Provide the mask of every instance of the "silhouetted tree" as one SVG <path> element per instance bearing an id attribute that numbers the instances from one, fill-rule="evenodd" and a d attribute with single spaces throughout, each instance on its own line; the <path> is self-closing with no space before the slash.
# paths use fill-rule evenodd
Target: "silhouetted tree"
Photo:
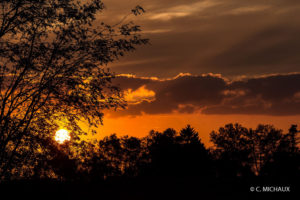
<path id="1" fill-rule="evenodd" d="M 140 171 L 140 167 L 142 167 L 143 162 L 146 162 L 144 158 L 143 159 L 144 148 L 140 139 L 133 137 L 124 136 L 119 138 L 114 133 L 112 135 L 105 137 L 101 140 L 97 141 L 98 142 L 90 147 L 88 152 L 81 157 L 85 160 L 80 164 L 83 166 L 83 170 L 86 174 L 87 178 L 85 179 L 95 181 L 104 180 L 108 178 L 125 176 L 123 177 L 137 177 Z"/>
<path id="2" fill-rule="evenodd" d="M 152 131 L 147 137 L 139 138 L 125 136 L 119 137 L 115 134 L 91 142 L 83 141 L 79 142 L 69 141 L 62 145 L 58 144 L 50 138 L 46 140 L 42 137 L 35 137 L 35 143 L 43 145 L 43 151 L 28 154 L 22 170 L 15 167 L 9 178 L 18 178 L 29 177 L 33 180 L 37 180 L 38 185 L 42 183 L 40 188 L 48 188 L 52 192 L 54 185 L 62 184 L 57 188 L 61 191 L 71 190 L 72 195 L 78 197 L 74 190 L 84 191 L 83 196 L 91 193 L 99 195 L 100 191 L 102 196 L 109 197 L 115 196 L 119 199 L 127 193 L 129 200 L 145 193 L 149 198 L 159 196 L 163 193 L 170 197 L 194 197 L 203 193 L 216 194 L 220 192 L 248 192 L 249 185 L 278 184 L 292 186 L 294 191 L 299 178 L 299 166 L 300 156 L 297 136 L 299 132 L 294 124 L 286 134 L 270 125 L 260 125 L 255 129 L 249 129 L 237 124 L 227 124 L 216 132 L 211 132 L 211 138 L 214 143 L 213 148 L 208 151 L 202 142 L 196 130 L 189 125 L 177 132 L 170 128 L 162 132 Z M 42 180 L 50 179 L 55 181 L 49 185 Z M 22 188 L 32 182 L 27 180 L 26 184 L 18 186 Z M 34 187 L 29 186 L 24 191 L 30 188 L 37 188 L 36 184 Z M 22 162 L 17 161 L 14 166 Z M 0 189 L 4 186 L 2 182 Z"/>
<path id="3" fill-rule="evenodd" d="M 270 125 L 258 125 L 258 127 L 254 130 L 250 129 L 249 132 L 248 138 L 251 151 L 250 157 L 249 157 L 254 164 L 252 167 L 254 167 L 254 171 L 257 175 L 258 174 L 260 173 L 261 169 L 265 164 L 266 163 L 273 159 L 274 153 L 277 152 L 283 136 L 282 131 L 277 129 Z"/>
<path id="4" fill-rule="evenodd" d="M 124 158 L 123 156 L 124 173 L 125 176 L 131 177 L 135 177 L 141 174 L 140 169 L 147 161 L 144 157 L 145 150 L 144 148 L 143 139 L 139 139 L 135 137 L 130 137 L 126 136 L 121 138 Z"/>
<path id="5" fill-rule="evenodd" d="M 145 44 L 148 40 L 143 38 L 139 35 L 140 27 L 132 23 L 122 23 L 111 26 L 102 22 L 98 24 L 95 20 L 97 15 L 102 12 L 104 6 L 101 0 L 76 1 L 72 0 L 23 0 L 9 1 L 5 0 L 0 2 L 0 179 L 6 178 L 9 173 L 21 170 L 20 166 L 26 163 L 25 158 L 34 152 L 43 151 L 43 144 L 35 142 L 34 137 L 44 140 L 51 138 L 58 127 L 63 126 L 72 132 L 74 140 L 78 139 L 78 135 L 86 134 L 78 125 L 79 120 L 85 120 L 92 129 L 102 122 L 103 109 L 124 106 L 124 102 L 118 88 L 111 84 L 111 80 L 115 75 L 111 72 L 102 68 L 107 64 L 116 60 L 126 52 L 134 50 L 137 45 Z M 131 11 L 136 15 L 144 11 L 138 6 Z"/>
<path id="6" fill-rule="evenodd" d="M 189 125 L 188 124 L 185 128 L 180 131 L 180 139 L 182 139 L 182 142 L 186 144 L 199 144 L 200 142 L 199 136 L 197 132 Z"/>
<path id="7" fill-rule="evenodd" d="M 290 129 L 288 134 L 283 134 L 281 130 L 277 129 L 270 125 L 260 125 L 254 130 L 245 128 L 238 124 L 227 124 L 224 128 L 220 128 L 218 133 L 213 131 L 211 134 L 211 140 L 214 144 L 214 155 L 219 167 L 217 171 L 219 174 L 234 177 L 238 176 L 245 177 L 251 174 L 250 169 L 255 174 L 261 176 L 265 176 L 268 174 L 273 174 L 272 176 L 276 176 L 272 171 L 276 170 L 279 175 L 278 169 L 282 172 L 287 172 L 286 167 L 288 163 L 292 164 L 290 166 L 293 170 L 294 175 L 299 173 L 299 155 L 296 140 L 296 133 L 298 132 L 295 126 Z M 275 170 L 271 170 L 272 167 Z M 283 162 L 284 159 L 286 163 Z M 293 159 L 289 158 L 293 157 Z"/>
<path id="8" fill-rule="evenodd" d="M 204 145 L 199 138 L 198 134 L 189 124 L 183 129 L 181 130 L 179 135 L 174 129 L 166 129 L 163 133 L 152 131 L 147 138 L 148 144 L 147 149 L 149 153 L 150 162 L 149 165 L 149 169 L 152 174 L 156 176 L 167 176 L 176 178 L 183 177 L 200 177 L 204 180 L 212 175 L 212 165 L 208 150 L 204 146 Z"/>
<path id="9" fill-rule="evenodd" d="M 292 125 L 287 134 L 283 134 L 279 144 L 276 150 L 273 154 L 271 158 L 266 161 L 260 172 L 261 175 L 266 177 L 269 179 L 279 181 L 286 181 L 290 183 L 295 183 L 299 180 L 300 176 L 300 159 L 299 142 L 297 136 L 299 132 L 297 129 L 297 125 Z"/>
<path id="10" fill-rule="evenodd" d="M 293 153 L 297 153 L 299 150 L 299 146 L 298 148 L 299 141 L 298 134 L 299 132 L 297 128 L 297 125 L 291 125 L 290 130 L 289 128 L 289 133 L 285 135 L 285 136 L 281 145 L 283 145 L 283 143 L 287 144 L 288 150 L 289 152 Z"/>
<path id="11" fill-rule="evenodd" d="M 147 148 L 150 162 L 149 165 L 149 172 L 154 175 L 167 176 L 173 175 L 173 176 L 177 173 L 175 168 L 176 166 L 176 159 L 177 153 L 179 149 L 179 145 L 176 140 L 177 132 L 173 129 L 168 128 L 170 129 L 166 129 L 163 133 L 153 131 L 152 130 L 147 138 Z"/>
<path id="12" fill-rule="evenodd" d="M 179 161 L 180 167 L 182 170 L 182 175 L 187 176 L 201 176 L 202 181 L 203 180 L 207 178 L 211 178 L 212 176 L 212 162 L 208 151 L 200 140 L 198 132 L 196 132 L 194 128 L 193 128 L 189 125 L 188 124 L 185 128 L 181 129 L 180 134 L 178 137 L 179 142 L 180 140 L 180 144 Z"/>
<path id="13" fill-rule="evenodd" d="M 107 162 L 107 167 L 106 176 L 110 177 L 115 176 L 120 176 L 122 173 L 123 150 L 121 144 L 120 138 L 119 138 L 114 134 L 107 137 L 103 138 L 105 139 L 99 141 L 99 150 L 104 158 Z"/>
<path id="14" fill-rule="evenodd" d="M 218 166 L 218 176 L 233 177 L 240 176 L 244 176 L 250 173 L 251 165 L 252 162 L 250 156 L 252 150 L 249 144 L 249 138 L 248 140 L 249 133 L 248 129 L 238 124 L 228 124 L 224 126 L 226 127 L 221 127 L 218 132 L 213 131 L 211 134 L 211 140 L 215 146 L 214 152 Z"/>

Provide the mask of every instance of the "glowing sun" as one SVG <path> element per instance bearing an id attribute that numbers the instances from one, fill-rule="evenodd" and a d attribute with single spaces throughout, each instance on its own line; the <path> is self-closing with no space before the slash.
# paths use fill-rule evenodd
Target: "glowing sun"
<path id="1" fill-rule="evenodd" d="M 68 133 L 70 132 L 64 129 L 61 129 L 57 131 L 55 135 L 55 139 L 59 144 L 63 144 L 65 141 L 69 141 L 71 138 L 70 134 Z"/>

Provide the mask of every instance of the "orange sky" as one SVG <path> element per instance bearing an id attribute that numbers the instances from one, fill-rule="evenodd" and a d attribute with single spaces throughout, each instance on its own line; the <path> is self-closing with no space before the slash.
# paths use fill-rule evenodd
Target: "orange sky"
<path id="1" fill-rule="evenodd" d="M 204 143 L 209 146 L 209 134 L 212 130 L 216 130 L 220 127 L 228 123 L 233 123 L 237 122 L 242 124 L 243 126 L 255 128 L 259 123 L 268 124 L 273 124 L 276 128 L 280 128 L 287 131 L 291 124 L 295 124 L 299 123 L 300 116 L 273 116 L 251 115 L 215 115 L 193 114 L 167 114 L 163 115 L 147 115 L 132 117 L 124 117 L 114 118 L 104 117 L 104 125 L 99 127 L 97 137 L 101 138 L 112 133 L 117 133 L 117 135 L 126 135 L 140 137 L 146 136 L 152 128 L 153 129 L 158 131 L 162 131 L 170 127 L 175 129 L 178 131 L 182 128 L 188 124 L 190 124 L 198 131 L 201 138 Z"/>
<path id="2" fill-rule="evenodd" d="M 107 9 L 99 19 L 114 23 L 122 20 L 135 5 L 141 4 L 147 12 L 139 17 L 127 17 L 125 21 L 135 21 L 143 30 L 142 34 L 149 39 L 151 44 L 139 48 L 133 53 L 127 55 L 118 62 L 111 63 L 108 67 L 118 74 L 133 74 L 133 77 L 118 77 L 118 82 L 123 90 L 130 105 L 128 111 L 117 113 L 114 117 L 105 115 L 103 126 L 99 127 L 97 137 L 102 137 L 114 133 L 125 135 L 142 137 L 147 135 L 151 129 L 161 131 L 171 127 L 178 131 L 188 124 L 192 125 L 197 131 L 205 144 L 209 144 L 209 133 L 228 123 L 240 123 L 244 126 L 255 128 L 259 123 L 272 124 L 286 132 L 290 125 L 300 123 L 300 86 L 299 55 L 300 51 L 299 28 L 299 16 L 300 1 L 291 1 L 281 0 L 275 1 L 247 0 L 192 0 L 188 1 L 176 0 L 154 0 L 150 1 L 142 0 L 104 0 Z"/>

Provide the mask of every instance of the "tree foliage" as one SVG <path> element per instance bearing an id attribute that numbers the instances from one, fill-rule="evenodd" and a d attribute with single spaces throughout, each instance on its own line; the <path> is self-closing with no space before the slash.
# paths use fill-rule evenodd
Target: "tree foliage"
<path id="1" fill-rule="evenodd" d="M 244 127 L 239 124 L 228 124 L 224 127 L 221 127 L 218 132 L 213 131 L 211 134 L 211 140 L 214 144 L 214 152 L 216 160 L 219 162 L 221 171 L 222 171 L 223 175 L 238 176 L 244 176 L 252 174 L 259 175 L 264 175 L 266 166 L 272 166 L 272 163 L 275 163 L 281 159 L 285 159 L 291 155 L 299 155 L 299 149 L 296 137 L 298 132 L 297 128 L 294 124 L 287 134 L 283 134 L 281 130 L 277 129 L 270 125 L 258 125 L 256 129 L 249 129 Z M 295 159 L 293 165 L 295 166 Z M 297 173 L 297 170 L 293 171 Z"/>
<path id="2" fill-rule="evenodd" d="M 294 124 L 287 134 L 269 125 L 260 125 L 255 129 L 247 128 L 237 124 L 229 124 L 210 134 L 214 145 L 210 148 L 206 148 L 194 128 L 188 125 L 179 131 L 169 128 L 162 132 L 152 130 L 148 136 L 141 138 L 125 136 L 120 137 L 114 134 L 92 142 L 81 141 L 80 143 L 68 142 L 62 145 L 57 146 L 53 140 L 45 141 L 44 146 L 49 151 L 46 158 L 42 151 L 38 158 L 27 157 L 27 166 L 9 178 L 15 179 L 21 176 L 25 183 L 19 182 L 6 185 L 2 183 L 0 189 L 5 188 L 5 193 L 14 194 L 14 191 L 21 191 L 22 196 L 29 191 L 29 195 L 50 193 L 55 197 L 65 194 L 69 197 L 80 198 L 94 197 L 99 195 L 103 197 L 120 199 L 125 197 L 129 199 L 139 199 L 144 196 L 151 199 L 159 197 L 164 194 L 168 197 L 194 198 L 205 194 L 221 197 L 226 193 L 235 193 L 238 189 L 238 196 L 249 191 L 249 185 L 287 185 L 293 193 L 297 191 L 297 185 L 299 178 L 299 142 L 297 138 L 298 132 L 297 128 Z"/>
<path id="3" fill-rule="evenodd" d="M 50 164 L 50 168 L 64 179 L 70 179 L 70 177 L 76 177 L 80 180 L 88 180 L 93 182 L 102 181 L 109 179 L 136 178 L 144 179 L 152 177 L 156 180 L 165 179 L 186 179 L 193 181 L 200 179 L 204 182 L 223 180 L 244 180 L 251 179 L 258 177 L 265 179 L 279 179 L 286 178 L 292 180 L 299 175 L 299 148 L 297 138 L 298 131 L 296 126 L 292 126 L 288 133 L 284 133 L 270 125 L 258 125 L 256 129 L 249 129 L 238 124 L 227 124 L 216 132 L 211 132 L 211 138 L 213 145 L 210 149 L 205 147 L 194 128 L 188 125 L 178 132 L 171 128 L 167 129 L 163 132 L 151 131 L 148 136 L 141 138 L 130 137 L 128 136 L 118 137 L 115 133 L 93 143 L 84 142 L 78 146 L 78 151 L 68 151 L 71 144 L 66 144 L 65 148 L 59 150 L 58 157 L 52 160 Z M 63 169 L 68 171 L 67 176 L 59 170 Z M 71 176 L 72 168 L 75 175 Z M 65 162 L 60 159 L 67 159 Z M 55 163 L 58 158 L 59 162 Z"/>
<path id="4" fill-rule="evenodd" d="M 75 140 L 78 136 L 85 133 L 77 123 L 84 119 L 92 129 L 102 122 L 103 109 L 120 107 L 126 105 L 118 88 L 110 83 L 115 74 L 104 68 L 107 64 L 116 60 L 127 52 L 132 51 L 139 45 L 145 44 L 149 41 L 140 36 L 140 27 L 131 22 L 111 25 L 96 20 L 97 16 L 103 11 L 104 6 L 101 0 L 76 1 L 72 0 L 5 0 L 0 2 L 0 170 L 0 178 L 5 177 L 5 173 L 11 173 L 18 170 L 17 164 L 24 165 L 20 161 L 35 152 L 44 151 L 42 140 L 48 141 L 59 127 L 64 127 L 71 131 Z M 132 10 L 134 15 L 142 13 L 143 9 L 139 6 Z"/>

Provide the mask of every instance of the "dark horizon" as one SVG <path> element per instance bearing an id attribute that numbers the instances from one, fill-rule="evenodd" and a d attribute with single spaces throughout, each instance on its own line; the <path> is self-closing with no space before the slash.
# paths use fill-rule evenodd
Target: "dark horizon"
<path id="1" fill-rule="evenodd" d="M 169 128 L 161 132 L 153 130 L 145 138 L 139 138 L 127 136 L 120 137 L 114 134 L 92 143 L 77 143 L 69 140 L 59 144 L 47 140 L 44 147 L 49 149 L 53 157 L 49 160 L 41 161 L 46 168 L 38 167 L 34 169 L 32 177 L 10 176 L 11 180 L 2 181 L 0 189 L 1 193 L 10 195 L 14 197 L 29 197 L 34 198 L 46 194 L 52 197 L 79 199 L 84 198 L 93 198 L 99 195 L 103 198 L 118 199 L 163 199 L 167 198 L 178 199 L 193 199 L 208 195 L 213 199 L 218 199 L 225 196 L 232 198 L 240 198 L 251 199 L 258 195 L 299 194 L 299 131 L 296 125 L 291 125 L 289 132 L 283 132 L 275 127 L 268 125 L 260 125 L 255 129 L 244 127 L 239 124 L 229 124 L 210 134 L 213 145 L 209 148 L 204 145 L 197 131 L 189 125 L 182 128 L 179 132 Z M 50 171 L 55 172 L 55 177 L 51 177 Z M 13 193 L 16 189 L 21 193 Z"/>

